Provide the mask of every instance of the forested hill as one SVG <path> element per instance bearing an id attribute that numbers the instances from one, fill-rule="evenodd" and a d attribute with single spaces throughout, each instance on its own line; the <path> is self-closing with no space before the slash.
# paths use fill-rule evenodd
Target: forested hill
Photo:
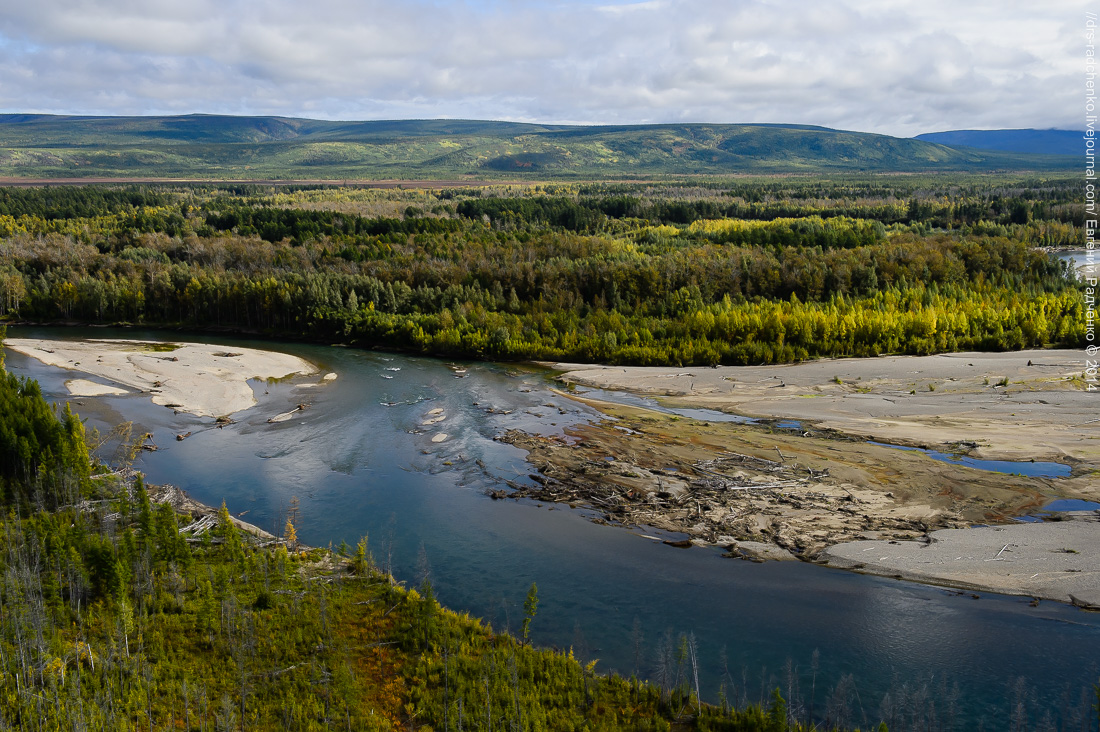
<path id="1" fill-rule="evenodd" d="M 682 124 L 622 126 L 570 126 L 458 120 L 417 120 L 350 122 L 282 118 L 193 115 L 169 117 L 85 117 L 41 115 L 0 115 L 0 177 L 39 178 L 100 177 L 162 177 L 228 179 L 412 179 L 464 177 L 527 178 L 691 175 L 695 174 L 1037 170 L 1067 170 L 1076 162 L 1072 157 L 957 148 L 922 140 L 795 125 Z"/>

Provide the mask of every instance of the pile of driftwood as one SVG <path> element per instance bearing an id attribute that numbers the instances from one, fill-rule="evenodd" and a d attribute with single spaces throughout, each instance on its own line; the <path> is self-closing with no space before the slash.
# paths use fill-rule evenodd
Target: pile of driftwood
<path id="1" fill-rule="evenodd" d="M 716 458 L 695 462 L 692 467 L 701 476 L 692 483 L 699 489 L 720 491 L 729 490 L 778 490 L 806 485 L 811 482 L 816 482 L 828 476 L 828 471 L 814 471 L 806 468 L 800 469 L 783 462 L 777 462 L 753 456 L 727 452 Z M 744 470 L 749 470 L 759 475 L 774 475 L 774 480 L 762 480 L 751 478 L 745 475 Z M 726 472 L 732 468 L 738 471 L 735 476 Z"/>
<path id="2" fill-rule="evenodd" d="M 581 445 L 520 433 L 509 433 L 498 439 L 529 450 L 529 461 L 538 472 L 507 483 L 511 490 L 491 490 L 493 498 L 524 498 L 596 509 L 592 521 L 630 526 L 651 526 L 686 533 L 705 542 L 724 544 L 730 540 L 767 542 L 803 556 L 812 556 L 831 543 L 858 538 L 867 530 L 899 538 L 915 538 L 929 530 L 924 524 L 901 517 L 885 516 L 871 517 L 859 499 L 826 471 L 800 466 L 776 449 L 778 461 L 729 451 L 694 463 L 657 464 L 645 458 L 630 460 L 596 459 Z"/>

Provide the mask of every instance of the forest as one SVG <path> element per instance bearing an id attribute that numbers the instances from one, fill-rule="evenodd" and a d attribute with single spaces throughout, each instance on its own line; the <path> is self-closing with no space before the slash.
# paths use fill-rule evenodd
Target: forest
<path id="1" fill-rule="evenodd" d="M 0 189 L 0 317 L 12 322 L 82 322 L 215 329 L 445 356 L 652 365 L 763 364 L 825 357 L 1081 346 L 1085 335 L 1082 287 L 1050 251 L 1080 246 L 1084 204 L 1073 180 L 1056 178 L 991 179 L 963 175 L 952 177 L 703 180 L 686 184 L 589 183 L 404 190 L 290 186 L 118 186 Z"/>

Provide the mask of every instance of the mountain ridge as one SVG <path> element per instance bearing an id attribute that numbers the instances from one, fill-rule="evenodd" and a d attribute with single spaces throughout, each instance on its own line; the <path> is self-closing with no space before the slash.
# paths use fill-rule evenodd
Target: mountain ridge
<path id="1" fill-rule="evenodd" d="M 1079 131 L 1058 129 L 1027 129 L 970 130 L 954 130 L 919 134 L 914 139 L 953 146 L 996 151 L 1052 155 L 1082 155 L 1084 151 L 1083 133 Z"/>
<path id="2" fill-rule="evenodd" d="M 1076 162 L 1072 158 L 950 146 L 933 141 L 794 124 L 671 123 L 635 125 L 563 125 L 481 120 L 405 120 L 331 121 L 272 116 L 190 115 L 133 117 L 0 114 L 0 177 L 106 177 L 285 178 L 425 178 L 537 174 L 541 177 L 594 177 L 624 175 L 723 175 L 734 174 L 1032 170 L 1067 170 Z"/>

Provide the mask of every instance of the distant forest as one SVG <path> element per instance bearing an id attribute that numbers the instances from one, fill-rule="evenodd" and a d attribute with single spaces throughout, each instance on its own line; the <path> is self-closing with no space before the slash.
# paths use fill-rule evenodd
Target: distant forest
<path id="1" fill-rule="evenodd" d="M 253 186 L 0 188 L 0 316 L 12 321 L 119 323 L 211 328 L 450 356 L 660 365 L 760 364 L 817 358 L 1082 345 L 1084 336 L 1083 296 L 1071 271 L 1048 250 L 1080 246 L 1083 206 L 1076 180 L 1067 179 L 911 178 L 763 179 L 657 184 L 562 184 L 423 190 Z"/>

